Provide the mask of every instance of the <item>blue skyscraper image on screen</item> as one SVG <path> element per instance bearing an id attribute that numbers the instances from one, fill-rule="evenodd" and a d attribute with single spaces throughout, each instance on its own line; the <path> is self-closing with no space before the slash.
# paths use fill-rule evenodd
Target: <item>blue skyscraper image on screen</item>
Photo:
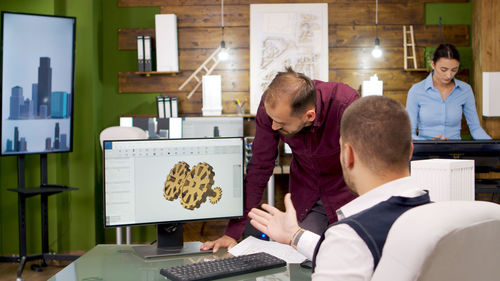
<path id="1" fill-rule="evenodd" d="M 74 52 L 75 18 L 2 12 L 2 59 L 2 90 L 1 155 L 8 155 L 72 151 L 72 116 L 73 94 Z"/>

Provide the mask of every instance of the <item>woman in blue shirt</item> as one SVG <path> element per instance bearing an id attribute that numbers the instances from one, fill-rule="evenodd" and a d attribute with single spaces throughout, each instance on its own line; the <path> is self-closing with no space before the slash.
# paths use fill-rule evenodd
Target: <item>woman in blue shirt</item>
<path id="1" fill-rule="evenodd" d="M 406 106 L 411 122 L 413 139 L 419 140 L 432 139 L 461 139 L 460 132 L 461 127 L 462 111 L 464 114 L 471 134 L 474 139 L 492 139 L 481 127 L 477 114 L 473 92 L 470 85 L 464 82 L 454 78 L 459 69 L 460 61 L 460 56 L 458 51 L 454 45 L 450 44 L 441 44 L 436 50 L 433 55 L 431 63 L 433 72 L 428 75 L 426 79 L 413 85 L 409 91 Z"/>

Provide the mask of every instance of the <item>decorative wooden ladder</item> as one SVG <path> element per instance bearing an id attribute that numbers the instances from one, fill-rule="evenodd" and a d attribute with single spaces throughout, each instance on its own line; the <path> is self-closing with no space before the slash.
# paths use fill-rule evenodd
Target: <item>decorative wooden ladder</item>
<path id="1" fill-rule="evenodd" d="M 404 26 L 403 27 L 403 35 L 404 57 L 404 69 L 408 71 L 414 70 L 418 69 L 416 53 L 415 46 L 414 34 L 412 25 L 409 26 L 408 30 L 406 25 Z M 408 60 L 413 60 L 413 68 L 409 69 L 408 66 Z M 411 47 L 411 56 L 408 56 L 408 48 Z M 408 36 L 410 40 L 410 42 L 408 42 L 408 41 Z"/>
<path id="2" fill-rule="evenodd" d="M 195 86 L 188 95 L 186 99 L 190 99 L 191 97 L 199 87 L 202 83 L 202 76 L 205 75 L 209 75 L 213 71 L 220 61 L 220 60 L 217 55 L 221 51 L 222 47 L 220 47 L 214 51 L 185 81 L 178 89 L 181 90 L 193 79 L 197 81 Z M 231 49 L 227 48 L 226 50 L 228 51 Z M 208 64 L 212 63 L 210 66 Z M 205 71 L 201 73 L 200 74 L 201 71 Z M 197 76 L 200 75 L 200 77 Z"/>

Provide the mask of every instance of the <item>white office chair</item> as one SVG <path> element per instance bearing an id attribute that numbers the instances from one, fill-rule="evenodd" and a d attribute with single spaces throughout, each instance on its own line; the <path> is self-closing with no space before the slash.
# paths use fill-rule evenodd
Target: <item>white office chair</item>
<path id="1" fill-rule="evenodd" d="M 102 150 L 104 140 L 124 140 L 143 139 L 147 139 L 148 135 L 145 131 L 137 127 L 128 127 L 112 126 L 114 127 L 109 127 L 100 132 L 100 138 L 101 148 Z M 122 228 L 117 226 L 116 231 L 116 244 L 123 244 L 122 235 Z M 131 228 L 126 226 L 126 244 L 131 244 Z"/>
<path id="2" fill-rule="evenodd" d="M 443 201 L 414 208 L 402 215 L 394 224 L 390 230 L 382 254 L 380 261 L 372 277 L 372 281 L 384 281 L 388 280 L 409 281 L 452 280 L 456 281 L 475 280 L 487 281 L 500 280 L 500 274 L 498 270 L 500 265 L 500 205 L 488 202 L 472 201 Z"/>

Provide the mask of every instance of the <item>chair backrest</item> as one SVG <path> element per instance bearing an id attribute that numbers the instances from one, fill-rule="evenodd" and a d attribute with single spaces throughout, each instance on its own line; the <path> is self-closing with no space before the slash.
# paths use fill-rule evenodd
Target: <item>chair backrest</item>
<path id="1" fill-rule="evenodd" d="M 389 232 L 380 261 L 372 277 L 372 281 L 392 280 L 409 281 L 452 280 L 456 281 L 475 280 L 499 280 L 500 256 L 500 205 L 488 202 L 472 201 L 443 201 L 417 207 L 403 214 L 394 224 Z"/>
<path id="2" fill-rule="evenodd" d="M 148 135 L 145 131 L 140 128 L 136 127 L 128 127 L 112 126 L 114 127 L 109 127 L 100 132 L 100 138 L 101 148 L 102 148 L 104 140 L 120 140 L 143 139 L 147 139 Z"/>

